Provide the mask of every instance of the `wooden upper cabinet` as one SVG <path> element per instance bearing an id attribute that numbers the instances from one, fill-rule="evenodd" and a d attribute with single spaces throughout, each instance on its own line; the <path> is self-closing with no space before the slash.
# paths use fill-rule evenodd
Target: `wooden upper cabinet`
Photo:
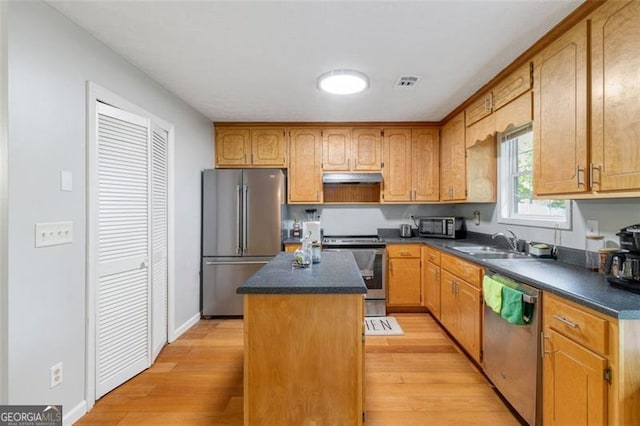
<path id="1" fill-rule="evenodd" d="M 411 129 L 403 128 L 393 128 L 391 129 L 385 129 L 383 140 L 384 164 L 383 173 L 384 179 L 383 183 L 384 187 L 383 197 L 385 202 L 403 202 L 410 201 L 412 188 L 412 175 L 411 166 L 412 162 L 411 153 Z"/>
<path id="2" fill-rule="evenodd" d="M 442 127 L 440 149 L 440 201 L 453 201 L 466 199 L 466 165 L 464 112 L 453 118 Z"/>
<path id="3" fill-rule="evenodd" d="M 252 159 L 251 166 L 276 167 L 286 167 L 286 130 L 283 128 L 253 128 L 251 132 Z"/>
<path id="4" fill-rule="evenodd" d="M 220 127 L 216 129 L 215 153 L 216 151 L 215 165 L 220 168 L 231 167 L 286 167 L 286 130 L 282 128 L 260 128 Z"/>
<path id="5" fill-rule="evenodd" d="M 492 90 L 493 96 L 492 108 L 495 112 L 520 96 L 522 94 L 530 90 L 532 86 L 532 66 L 529 61 L 508 76 L 500 81 Z"/>
<path id="6" fill-rule="evenodd" d="M 351 168 L 351 129 L 347 128 L 330 128 L 322 130 L 322 138 L 323 144 L 322 148 L 323 156 L 323 161 L 322 168 L 326 171 L 349 171 Z"/>
<path id="7" fill-rule="evenodd" d="M 381 170 L 382 143 L 381 128 L 328 128 L 322 130 L 323 140 L 323 171 L 362 171 L 364 172 Z"/>
<path id="8" fill-rule="evenodd" d="M 619 191 L 640 189 L 640 3 L 636 1 L 609 1 L 594 12 L 591 18 L 591 51 L 592 69 L 591 76 L 592 98 L 591 166 L 593 189 L 599 191 Z"/>
<path id="9" fill-rule="evenodd" d="M 380 128 L 354 128 L 351 133 L 352 139 L 352 169 L 355 171 L 380 171 L 382 167 L 382 132 Z"/>
<path id="10" fill-rule="evenodd" d="M 216 128 L 215 153 L 215 161 L 216 167 L 241 167 L 250 165 L 251 159 L 251 130 L 248 128 Z"/>
<path id="11" fill-rule="evenodd" d="M 439 133 L 438 129 L 432 128 L 425 128 L 423 129 L 413 129 L 411 133 L 411 139 L 412 171 L 413 201 L 439 201 Z"/>
<path id="12" fill-rule="evenodd" d="M 467 127 L 474 124 L 498 110 L 531 89 L 532 85 L 532 73 L 531 64 L 528 62 L 500 81 L 489 91 L 476 101 L 468 106 L 465 111 L 466 117 L 465 123 Z"/>
<path id="13" fill-rule="evenodd" d="M 322 172 L 321 168 L 322 156 L 322 143 L 321 130 L 317 128 L 291 128 L 289 138 L 289 157 L 290 161 L 288 179 L 288 198 L 290 203 L 322 203 Z"/>
<path id="14" fill-rule="evenodd" d="M 487 116 L 492 113 L 492 108 L 493 96 L 491 92 L 488 92 L 479 99 L 467 107 L 465 111 L 466 117 L 466 126 L 469 126 Z"/>
<path id="15" fill-rule="evenodd" d="M 534 188 L 536 195 L 587 192 L 587 116 L 587 70 L 587 47 L 588 21 L 583 21 L 575 26 L 536 56 L 534 72 Z"/>

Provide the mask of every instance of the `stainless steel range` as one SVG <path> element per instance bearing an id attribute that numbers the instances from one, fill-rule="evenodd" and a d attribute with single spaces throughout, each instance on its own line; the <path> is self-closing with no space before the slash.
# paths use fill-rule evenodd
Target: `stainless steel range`
<path id="1" fill-rule="evenodd" d="M 361 272 L 364 281 L 368 290 L 365 302 L 365 316 L 386 316 L 386 293 L 384 272 L 385 250 L 385 242 L 374 235 L 362 235 L 360 236 L 325 236 L 322 241 L 323 250 L 328 251 L 348 251 L 352 253 Z"/>

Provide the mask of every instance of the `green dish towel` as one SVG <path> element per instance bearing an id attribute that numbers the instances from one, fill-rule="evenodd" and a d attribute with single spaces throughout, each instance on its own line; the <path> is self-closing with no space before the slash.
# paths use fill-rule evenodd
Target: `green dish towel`
<path id="1" fill-rule="evenodd" d="M 503 284 L 497 280 L 490 276 L 485 275 L 483 279 L 483 293 L 485 302 L 489 308 L 490 308 L 496 313 L 500 315 L 502 307 L 502 292 Z"/>
<path id="2" fill-rule="evenodd" d="M 531 305 L 527 304 L 523 301 L 523 292 L 512 288 L 506 285 L 502 288 L 502 304 L 501 317 L 510 323 L 518 325 L 526 325 L 531 317 Z"/>

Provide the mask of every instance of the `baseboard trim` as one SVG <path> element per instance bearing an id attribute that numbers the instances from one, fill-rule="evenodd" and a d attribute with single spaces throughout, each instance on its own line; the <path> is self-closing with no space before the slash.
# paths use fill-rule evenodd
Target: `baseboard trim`
<path id="1" fill-rule="evenodd" d="M 168 342 L 171 343 L 177 339 L 200 320 L 201 316 L 199 312 L 189 319 L 174 331 L 173 335 L 173 339 Z"/>
<path id="2" fill-rule="evenodd" d="M 71 426 L 87 413 L 87 405 L 86 401 L 82 401 L 63 416 L 63 426 Z M 63 411 L 64 414 L 64 408 Z"/>

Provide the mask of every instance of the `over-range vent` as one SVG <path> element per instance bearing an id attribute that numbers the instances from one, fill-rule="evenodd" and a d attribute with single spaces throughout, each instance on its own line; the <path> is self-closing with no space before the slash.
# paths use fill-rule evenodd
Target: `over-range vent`
<path id="1" fill-rule="evenodd" d="M 396 83 L 396 87 L 410 87 L 415 86 L 418 82 L 420 78 L 421 77 L 415 76 L 414 76 L 407 75 L 399 77 L 399 78 Z"/>

